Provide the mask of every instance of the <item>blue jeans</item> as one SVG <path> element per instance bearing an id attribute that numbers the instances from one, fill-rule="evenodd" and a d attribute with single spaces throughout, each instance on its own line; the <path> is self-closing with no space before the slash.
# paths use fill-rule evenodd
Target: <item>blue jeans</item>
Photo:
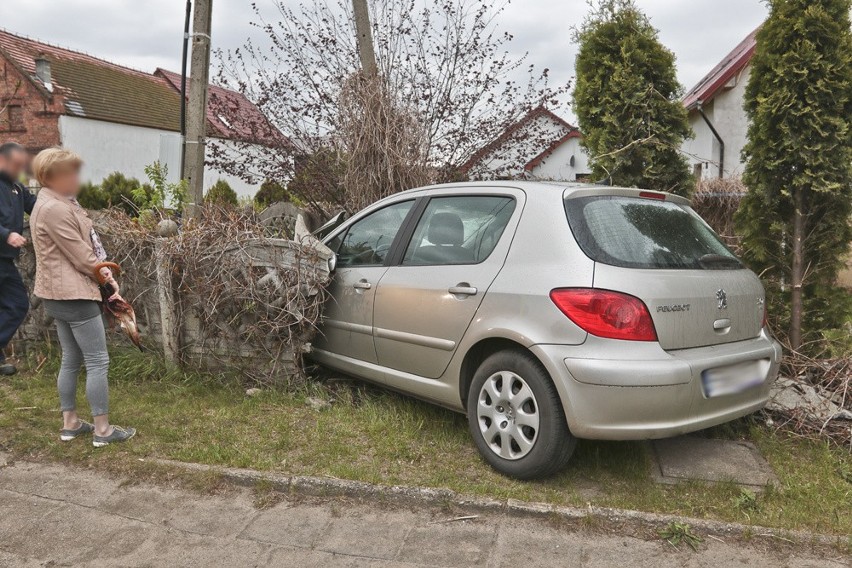
<path id="1" fill-rule="evenodd" d="M 0 361 L 5 360 L 1 350 L 6 348 L 25 318 L 29 309 L 29 300 L 28 293 L 16 266 L 11 259 L 0 258 Z"/>

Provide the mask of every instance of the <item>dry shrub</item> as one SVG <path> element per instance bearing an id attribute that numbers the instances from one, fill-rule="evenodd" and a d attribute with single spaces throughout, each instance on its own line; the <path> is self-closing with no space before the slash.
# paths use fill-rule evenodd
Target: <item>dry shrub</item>
<path id="1" fill-rule="evenodd" d="M 793 409 L 783 409 L 771 404 L 767 411 L 773 418 L 778 429 L 793 435 L 814 440 L 825 440 L 852 451 L 852 381 L 852 357 L 812 358 L 803 354 L 788 351 L 784 358 L 781 375 L 790 379 L 794 384 L 789 387 L 801 392 L 811 386 L 822 399 L 831 401 L 838 409 L 838 414 L 846 412 L 846 417 L 838 416 L 827 417 L 819 415 L 818 410 L 824 411 L 824 407 L 816 408 L 807 405 Z"/>
<path id="2" fill-rule="evenodd" d="M 162 240 L 138 222 L 117 211 L 110 211 L 100 216 L 97 223 L 111 255 L 125 270 L 122 280 L 126 296 L 142 314 L 149 341 L 158 339 L 159 305 L 156 282 L 155 246 L 169 260 L 181 331 L 181 359 L 186 364 L 203 364 L 206 368 L 226 369 L 253 383 L 287 385 L 302 381 L 301 358 L 315 332 L 325 297 L 324 289 L 328 279 L 327 265 L 320 251 L 306 244 L 268 237 L 254 210 L 206 206 L 200 221 L 185 223 L 176 237 Z"/>
<path id="3" fill-rule="evenodd" d="M 384 197 L 403 190 L 421 186 L 429 182 L 429 171 L 425 164 L 426 148 L 424 130 L 415 113 L 406 109 L 391 96 L 383 79 L 377 76 L 372 77 L 357 72 L 344 83 L 339 102 L 340 124 L 339 136 L 347 158 L 343 179 L 346 207 L 351 211 L 357 211 Z"/>
<path id="4" fill-rule="evenodd" d="M 734 225 L 734 216 L 739 206 L 740 202 L 747 190 L 741 179 L 737 178 L 699 180 L 691 199 L 694 208 L 725 241 L 734 251 L 739 251 L 741 238 L 736 233 Z"/>

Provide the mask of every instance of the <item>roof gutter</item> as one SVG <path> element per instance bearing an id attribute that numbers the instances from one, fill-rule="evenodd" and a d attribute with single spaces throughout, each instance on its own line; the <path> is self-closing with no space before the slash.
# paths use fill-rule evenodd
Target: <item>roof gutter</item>
<path id="1" fill-rule="evenodd" d="M 702 102 L 699 100 L 696 104 L 696 109 L 702 117 L 705 122 L 718 142 L 720 147 L 719 166 L 719 177 L 721 180 L 724 176 L 724 168 L 725 146 L 724 141 L 706 114 L 703 109 Z"/>

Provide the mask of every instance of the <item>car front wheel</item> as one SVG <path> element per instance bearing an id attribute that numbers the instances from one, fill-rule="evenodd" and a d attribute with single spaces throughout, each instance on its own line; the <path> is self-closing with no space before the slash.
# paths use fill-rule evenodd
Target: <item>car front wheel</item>
<path id="1" fill-rule="evenodd" d="M 468 395 L 467 407 L 470 430 L 479 451 L 486 461 L 499 472 L 518 479 L 535 479 L 549 476 L 561 470 L 567 463 L 576 445 L 576 440 L 568 429 L 558 393 L 546 371 L 538 360 L 527 352 L 510 350 L 494 353 L 480 365 L 474 376 Z"/>

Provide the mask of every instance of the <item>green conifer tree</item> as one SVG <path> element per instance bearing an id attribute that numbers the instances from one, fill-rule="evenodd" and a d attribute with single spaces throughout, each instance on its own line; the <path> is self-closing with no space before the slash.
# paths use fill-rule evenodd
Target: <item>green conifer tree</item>
<path id="1" fill-rule="evenodd" d="M 770 15 L 758 34 L 744 105 L 749 118 L 748 142 L 742 154 L 746 163 L 744 178 L 748 191 L 735 218 L 743 238 L 744 258 L 767 278 L 773 308 L 780 309 L 788 324 L 791 347 L 798 350 L 806 341 L 819 338 L 819 331 L 838 327 L 848 315 L 849 297 L 835 287 L 837 274 L 852 237 L 849 218 L 852 213 L 852 34 L 850 30 L 850 0 L 769 0 Z"/>
<path id="2" fill-rule="evenodd" d="M 676 77 L 674 54 L 659 42 L 657 31 L 633 0 L 599 0 L 576 34 L 580 49 L 576 61 L 576 83 L 573 95 L 573 104 L 591 161 L 594 176 L 600 180 L 610 180 L 613 184 L 663 190 L 687 196 L 693 186 L 693 180 L 686 161 L 679 151 L 683 141 L 692 136 L 686 111 L 681 102 L 682 88 Z"/>
<path id="3" fill-rule="evenodd" d="M 229 206 L 234 207 L 238 206 L 239 202 L 238 196 L 227 181 L 220 179 L 205 193 L 205 203 L 221 206 Z"/>

